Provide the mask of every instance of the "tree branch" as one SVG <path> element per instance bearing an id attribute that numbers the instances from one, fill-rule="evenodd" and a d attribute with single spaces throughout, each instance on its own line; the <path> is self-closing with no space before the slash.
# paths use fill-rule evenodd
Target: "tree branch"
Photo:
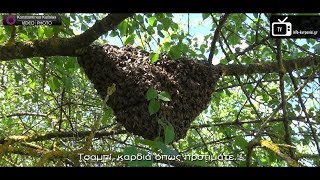
<path id="1" fill-rule="evenodd" d="M 49 140 L 53 138 L 65 138 L 76 137 L 80 137 L 82 138 L 87 136 L 90 135 L 91 131 L 85 131 L 75 132 L 69 131 L 67 132 L 51 132 L 43 135 L 29 136 L 22 136 L 18 139 L 20 139 L 25 142 L 29 142 L 40 141 Z M 115 135 L 128 133 L 124 130 L 120 130 L 118 131 L 100 131 L 96 132 L 94 137 L 98 138 L 101 137 Z M 6 138 L 0 138 L 0 144 L 3 144 L 9 140 Z M 9 138 L 10 140 L 10 137 Z"/>
<path id="2" fill-rule="evenodd" d="M 76 50 L 83 47 L 87 46 L 97 38 L 99 33 L 102 34 L 107 31 L 111 29 L 118 24 L 124 19 L 131 14 L 123 14 L 119 15 L 119 17 L 115 14 L 110 14 L 110 15 L 98 22 L 89 29 L 82 34 L 78 36 L 71 38 L 53 38 L 41 41 L 37 40 L 33 42 L 23 42 L 17 43 L 13 46 L 4 45 L 0 45 L 0 60 L 8 60 L 26 58 L 34 57 L 53 56 L 77 56 Z M 267 62 L 265 63 L 258 63 L 246 65 L 240 64 L 217 65 L 220 72 L 225 76 L 236 76 L 260 73 L 272 73 L 279 72 L 279 67 L 277 62 Z M 301 58 L 290 60 L 283 60 L 283 65 L 285 69 L 285 72 L 290 72 L 298 69 L 320 64 L 320 56 L 310 56 L 308 57 Z"/>
<path id="3" fill-rule="evenodd" d="M 287 144 L 292 146 L 291 135 L 289 128 L 290 130 L 290 124 L 288 118 L 287 108 L 287 104 L 285 92 L 285 84 L 284 79 L 285 71 L 283 67 L 282 48 L 282 44 L 281 39 L 276 39 L 276 43 L 277 51 L 276 57 L 278 64 L 278 65 L 280 68 L 278 73 L 279 75 L 280 89 L 281 99 L 283 118 L 283 123 L 285 132 L 284 139 Z M 295 154 L 293 149 L 291 148 L 289 149 L 290 157 L 293 159 L 295 159 Z M 290 164 L 287 165 L 291 166 Z"/>
<path id="4" fill-rule="evenodd" d="M 244 75 L 259 73 L 273 73 L 278 72 L 280 67 L 279 67 L 277 62 L 271 62 L 267 63 L 258 63 L 246 65 L 235 64 L 223 65 L 219 65 L 223 74 L 223 75 L 227 76 Z M 291 72 L 298 69 L 309 67 L 315 65 L 320 65 L 320 57 L 306 57 L 304 58 L 300 58 L 291 60 L 283 61 L 283 65 L 285 69 L 286 72 Z"/>
<path id="5" fill-rule="evenodd" d="M 204 128 L 215 127 L 232 126 L 236 126 L 245 124 L 249 124 L 262 123 L 264 122 L 259 119 L 253 119 L 255 120 L 237 121 L 233 121 L 223 122 L 219 122 L 211 124 L 205 124 L 193 125 L 189 128 L 195 129 L 193 128 Z M 314 122 L 316 121 L 312 122 L 311 123 L 310 118 L 311 118 L 315 119 L 316 117 L 315 116 L 311 117 L 308 117 L 309 118 L 309 122 L 306 119 L 307 117 L 303 117 L 297 116 L 299 117 L 288 117 L 288 121 L 295 121 L 304 123 L 308 123 L 310 122 L 310 124 L 317 125 L 317 124 L 320 125 L 320 123 Z M 284 120 L 283 116 L 278 118 L 274 118 L 269 120 L 269 122 L 283 122 Z"/>
<path id="6" fill-rule="evenodd" d="M 3 116 L 0 116 L 0 119 L 5 118 L 15 117 L 26 116 L 32 116 L 43 117 L 48 118 L 48 115 L 47 114 L 39 113 L 27 112 L 23 112 L 21 113 L 15 113 Z"/>

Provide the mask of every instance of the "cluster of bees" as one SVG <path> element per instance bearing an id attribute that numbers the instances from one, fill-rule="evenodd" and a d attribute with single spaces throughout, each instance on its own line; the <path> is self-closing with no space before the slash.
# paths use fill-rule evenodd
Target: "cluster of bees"
<path id="1" fill-rule="evenodd" d="M 117 89 L 110 97 L 107 103 L 113 110 L 117 122 L 126 128 L 128 132 L 138 135 L 151 140 L 159 136 L 163 136 L 163 131 L 158 122 L 158 118 L 164 119 L 173 125 L 175 132 L 175 141 L 184 138 L 192 122 L 207 106 L 210 100 L 216 84 L 221 75 L 219 70 L 215 67 L 199 61 L 184 59 L 173 61 L 167 56 L 162 53 L 156 63 L 151 63 L 149 59 L 149 53 L 138 48 L 130 46 L 125 46 L 121 48 L 111 45 L 105 45 L 101 46 L 95 45 L 89 47 L 77 60 L 94 86 L 100 96 L 104 99 L 107 92 L 107 88 L 114 83 Z M 160 110 L 157 114 L 149 116 L 148 107 L 148 101 L 146 98 L 146 93 L 149 88 L 155 88 L 158 92 L 163 91 L 169 92 L 172 100 L 167 102 L 161 101 Z"/>

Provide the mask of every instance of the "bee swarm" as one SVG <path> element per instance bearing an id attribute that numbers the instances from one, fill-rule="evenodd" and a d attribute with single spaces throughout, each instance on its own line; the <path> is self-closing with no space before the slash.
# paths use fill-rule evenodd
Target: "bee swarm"
<path id="1" fill-rule="evenodd" d="M 116 92 L 112 94 L 107 103 L 113 110 L 116 117 L 116 121 L 125 127 L 127 131 L 151 140 L 158 136 L 163 136 L 163 130 L 158 123 L 157 116 L 170 122 L 174 128 L 176 137 L 175 141 L 184 138 L 192 122 L 207 106 L 210 100 L 216 84 L 221 75 L 220 71 L 217 66 L 210 66 L 204 62 L 182 59 L 178 61 L 174 61 L 170 59 L 165 55 L 161 55 L 156 63 L 149 63 L 149 53 L 138 48 L 127 46 L 120 48 L 116 46 L 109 45 L 99 46 L 95 45 L 88 48 L 83 55 L 78 58 L 79 63 L 93 84 L 99 95 L 104 99 L 107 93 L 107 88 L 114 83 L 116 84 Z M 146 93 L 149 88 L 155 88 L 158 92 L 167 90 L 173 99 L 168 102 L 161 101 L 160 111 L 155 115 L 150 116 L 148 110 L 148 101 L 146 98 Z"/>

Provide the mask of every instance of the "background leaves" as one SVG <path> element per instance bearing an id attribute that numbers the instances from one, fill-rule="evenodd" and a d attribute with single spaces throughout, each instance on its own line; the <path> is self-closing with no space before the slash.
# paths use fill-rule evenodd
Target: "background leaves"
<path id="1" fill-rule="evenodd" d="M 120 154 L 131 155 L 141 154 L 184 155 L 210 155 L 217 157 L 222 154 L 238 156 L 243 156 L 244 160 L 232 161 L 208 161 L 180 162 L 186 164 L 211 166 L 246 166 L 246 159 L 250 144 L 262 121 L 270 116 L 281 102 L 278 73 L 245 75 L 240 77 L 225 76 L 221 78 L 206 110 L 197 117 L 191 126 L 185 139 L 173 143 L 174 129 L 168 123 L 164 127 L 164 139 L 151 141 L 129 134 L 119 125 L 115 124 L 113 112 L 110 108 L 105 111 L 101 109 L 103 102 L 79 66 L 75 57 L 35 57 L 10 61 L 0 61 L 0 150 L 3 145 L 4 140 L 11 136 L 24 136 L 33 137 L 51 133 L 60 135 L 52 138 L 29 142 L 35 150 L 28 148 L 24 141 L 16 142 L 11 146 L 15 151 L 0 154 L 0 166 L 36 166 L 44 155 L 38 152 L 64 152 L 63 156 L 55 155 L 44 162 L 46 166 L 171 166 L 174 162 L 163 161 L 159 162 L 119 162 L 115 161 L 101 162 L 79 162 L 75 151 L 83 148 L 86 142 L 86 133 L 91 132 L 94 122 L 100 121 L 99 134 L 94 140 L 91 149 L 87 151 L 93 154 L 111 154 L 115 157 Z M 151 52 L 149 59 L 153 63 L 160 61 L 159 54 L 165 53 L 175 60 L 184 57 L 206 60 L 210 51 L 210 43 L 222 13 L 181 14 L 163 13 L 138 13 L 119 24 L 116 29 L 100 37 L 94 44 L 107 43 L 119 46 L 130 44 Z M 319 68 L 314 66 L 294 71 L 291 76 L 287 73 L 283 76 L 285 97 L 296 91 L 294 83 L 299 87 L 305 83 L 301 90 L 302 105 L 297 94 L 286 105 L 287 114 L 285 118 L 281 108 L 271 119 L 262 132 L 261 139 L 270 141 L 278 146 L 282 153 L 290 154 L 285 137 L 284 118 L 288 120 L 290 137 L 295 154 L 302 166 L 319 166 L 319 153 L 313 136 L 318 139 L 320 135 Z M 260 13 L 249 14 L 235 13 L 229 16 L 220 33 L 213 59 L 213 63 L 230 64 L 246 64 L 276 62 L 275 40 L 269 38 L 269 27 L 268 14 Z M 58 37 L 71 37 L 82 33 L 107 14 L 94 13 L 92 14 L 60 14 L 64 25 L 56 27 L 45 26 L 35 27 L 17 27 L 16 42 L 23 42 Z M 319 55 L 319 42 L 312 39 L 282 39 L 282 54 L 285 61 L 303 57 Z M 267 149 L 254 146 L 250 166 L 288 166 L 286 160 Z M 170 103 L 171 97 L 168 92 L 149 89 L 144 100 L 148 105 L 149 115 L 156 116 L 161 111 L 161 103 Z M 12 27 L 0 26 L 0 43 L 7 44 L 12 32 Z M 314 136 L 311 129 L 315 131 Z"/>

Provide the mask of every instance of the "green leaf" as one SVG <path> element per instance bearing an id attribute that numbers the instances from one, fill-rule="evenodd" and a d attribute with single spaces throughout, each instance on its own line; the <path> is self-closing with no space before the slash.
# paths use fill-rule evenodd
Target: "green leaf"
<path id="1" fill-rule="evenodd" d="M 43 38 L 44 32 L 43 26 L 42 28 L 41 25 L 38 29 L 37 34 L 38 32 L 38 37 L 41 38 Z"/>
<path id="2" fill-rule="evenodd" d="M 50 89 L 54 91 L 56 88 L 55 83 L 54 85 L 53 81 L 51 77 L 49 81 L 48 80 L 48 84 L 50 88 Z"/>
<path id="3" fill-rule="evenodd" d="M 313 46 L 313 49 L 316 54 L 320 54 L 320 44 L 316 44 L 318 45 Z"/>
<path id="4" fill-rule="evenodd" d="M 207 19 L 210 15 L 210 13 L 202 13 L 202 16 L 203 20 Z"/>
<path id="5" fill-rule="evenodd" d="M 296 104 L 294 110 L 298 112 L 302 111 L 301 110 L 301 108 L 299 104 Z"/>
<path id="6" fill-rule="evenodd" d="M 59 88 L 60 88 L 60 84 L 57 78 L 53 77 L 52 76 L 48 82 L 49 87 L 54 91 L 55 90 Z"/>
<path id="7" fill-rule="evenodd" d="M 64 25 L 68 27 L 69 27 L 70 23 L 71 22 L 69 17 L 63 16 L 62 19 Z M 78 15 L 78 17 L 79 17 L 79 16 Z M 81 16 L 81 18 L 82 18 L 82 17 Z M 83 19 L 82 20 L 83 22 Z"/>
<path id="8" fill-rule="evenodd" d="M 118 26 L 118 30 L 119 28 L 120 34 L 121 36 L 125 36 L 127 31 L 128 25 L 127 20 L 122 21 Z"/>
<path id="9" fill-rule="evenodd" d="M 235 140 L 235 145 L 240 147 L 240 148 L 246 152 L 247 152 L 247 148 L 248 142 L 242 137 L 236 137 Z"/>
<path id="10" fill-rule="evenodd" d="M 264 157 L 263 157 L 259 160 L 263 163 L 266 163 L 267 161 L 268 160 Z"/>
<path id="11" fill-rule="evenodd" d="M 309 50 L 310 46 L 307 44 L 302 45 L 303 48 Z M 303 55 L 304 55 L 304 54 L 303 53 Z"/>
<path id="12" fill-rule="evenodd" d="M 171 96 L 168 92 L 164 91 L 161 91 L 159 94 L 159 99 L 163 101 L 171 101 Z"/>
<path id="13" fill-rule="evenodd" d="M 158 101 L 154 99 L 153 99 L 149 102 L 148 111 L 149 109 L 149 114 L 152 115 L 156 113 L 160 110 L 160 105 L 159 101 Z"/>
<path id="14" fill-rule="evenodd" d="M 169 143 L 173 142 L 175 136 L 174 127 L 169 123 L 164 127 L 165 143 L 165 144 L 169 144 Z"/>
<path id="15" fill-rule="evenodd" d="M 179 43 L 179 49 L 181 50 L 182 54 L 185 54 L 189 52 L 189 49 L 187 45 L 182 43 Z"/>
<path id="16" fill-rule="evenodd" d="M 171 34 L 171 39 L 175 40 L 180 38 L 180 35 L 176 34 Z"/>
<path id="17" fill-rule="evenodd" d="M 131 21 L 130 29 L 132 29 L 132 34 L 134 31 L 135 30 L 139 29 L 139 27 L 140 27 L 137 21 L 133 21 L 132 23 Z"/>
<path id="18" fill-rule="evenodd" d="M 15 79 L 16 83 L 19 83 L 22 79 L 22 75 L 19 73 L 15 73 L 14 77 L 15 75 Z"/>
<path id="19" fill-rule="evenodd" d="M 53 32 L 53 28 L 51 27 L 44 27 L 44 33 L 47 38 L 51 38 L 52 37 L 54 33 Z"/>
<path id="20" fill-rule="evenodd" d="M 268 101 L 269 99 L 269 95 L 264 92 L 263 91 L 262 96 L 263 101 Z"/>
<path id="21" fill-rule="evenodd" d="M 63 76 L 62 79 L 63 84 L 66 89 L 69 90 L 71 89 L 73 85 L 72 80 L 72 79 L 66 76 Z"/>
<path id="22" fill-rule="evenodd" d="M 227 59 L 221 59 L 220 62 L 220 64 L 227 64 L 228 63 Z"/>
<path id="23" fill-rule="evenodd" d="M 172 22 L 173 24 L 172 23 L 171 28 L 175 31 L 177 31 L 179 27 L 180 26 L 176 23 Z"/>
<path id="24" fill-rule="evenodd" d="M 135 34 L 131 34 L 131 35 L 127 37 L 124 41 L 124 45 L 129 44 L 134 44 Z"/>
<path id="25" fill-rule="evenodd" d="M 155 17 L 151 17 L 148 19 L 149 23 L 150 26 L 154 26 L 156 24 L 154 24 L 156 20 L 156 18 Z"/>
<path id="26" fill-rule="evenodd" d="M 306 39 L 307 43 L 311 43 L 309 44 L 313 45 L 317 42 L 313 39 Z"/>
<path id="27" fill-rule="evenodd" d="M 151 99 L 155 99 L 157 96 L 157 91 L 155 89 L 151 88 L 149 88 L 147 92 L 147 100 L 150 101 Z"/>
<path id="28" fill-rule="evenodd" d="M 158 32 L 159 31 L 163 30 L 164 26 L 163 28 L 163 24 L 158 24 L 157 27 Z"/>
<path id="29" fill-rule="evenodd" d="M 59 26 L 53 26 L 52 29 L 54 34 L 58 35 L 61 31 L 62 28 Z"/>
<path id="30" fill-rule="evenodd" d="M 134 155 L 138 153 L 138 151 L 136 147 L 131 147 L 133 146 L 129 147 L 126 147 L 124 150 L 124 155 Z"/>
<path id="31" fill-rule="evenodd" d="M 164 30 L 166 30 L 167 31 L 170 27 L 172 23 L 172 20 L 168 18 L 164 18 L 163 21 Z"/>
<path id="32" fill-rule="evenodd" d="M 53 80 L 54 85 L 58 88 L 60 88 L 60 83 L 58 79 L 54 77 Z"/>
<path id="33" fill-rule="evenodd" d="M 138 21 L 143 23 L 143 21 L 144 17 L 142 15 L 138 14 L 137 16 L 136 14 L 134 18 Z"/>
<path id="34" fill-rule="evenodd" d="M 177 155 L 179 154 L 176 150 L 172 149 L 162 142 L 160 141 L 155 141 L 155 145 L 156 143 L 157 148 L 161 150 L 163 154 L 168 155 Z"/>
<path id="35" fill-rule="evenodd" d="M 111 37 L 113 37 L 117 36 L 118 32 L 117 34 L 117 31 L 113 30 L 110 34 Z"/>
<path id="36" fill-rule="evenodd" d="M 240 43 L 240 39 L 237 35 L 233 34 L 232 33 L 229 37 L 229 39 L 228 39 L 231 45 L 241 44 Z"/>
<path id="37" fill-rule="evenodd" d="M 21 33 L 20 32 L 19 37 L 20 39 L 24 41 L 30 40 L 29 36 L 25 34 Z M 1 35 L 1 31 L 0 33 Z"/>
<path id="38" fill-rule="evenodd" d="M 173 14 L 171 13 L 166 13 L 164 14 L 168 17 L 173 17 Z"/>
<path id="39" fill-rule="evenodd" d="M 159 36 L 162 38 L 166 37 L 165 36 L 161 31 L 162 30 L 159 30 L 157 31 Z"/>
<path id="40" fill-rule="evenodd" d="M 126 156 L 136 156 L 138 153 L 138 151 L 136 147 L 127 147 L 123 150 L 123 154 Z M 137 165 L 135 161 L 127 161 L 128 166 L 131 167 L 137 167 Z"/>
<path id="41" fill-rule="evenodd" d="M 68 59 L 64 65 L 64 66 L 69 72 L 73 72 L 77 64 L 77 61 L 73 59 Z"/>
<path id="42" fill-rule="evenodd" d="M 161 46 L 162 51 L 164 51 L 168 52 L 170 49 L 172 45 L 172 42 L 164 42 L 162 48 Z M 168 39 L 167 37 L 166 39 Z"/>
<path id="43" fill-rule="evenodd" d="M 88 25 L 87 25 L 83 23 L 82 25 L 81 23 L 81 30 L 84 31 L 88 29 Z"/>
<path id="44" fill-rule="evenodd" d="M 176 59 L 180 58 L 182 54 L 181 52 L 181 48 L 180 50 L 179 46 L 175 45 L 176 46 L 173 46 L 170 48 L 169 55 L 171 58 Z"/>
<path id="45" fill-rule="evenodd" d="M 84 16 L 84 20 L 88 23 L 92 22 L 91 21 L 91 17 L 89 16 Z"/>
<path id="46" fill-rule="evenodd" d="M 159 54 L 157 53 L 152 52 L 151 54 L 150 52 L 150 57 L 149 57 L 151 62 L 154 63 L 157 61 L 158 61 L 159 57 Z"/>
<path id="47" fill-rule="evenodd" d="M 230 97 L 232 95 L 229 89 L 226 89 L 224 90 L 227 96 Z"/>
<path id="48" fill-rule="evenodd" d="M 37 103 L 39 100 L 39 94 L 38 93 L 34 93 L 32 99 L 32 103 Z"/>
<path id="49" fill-rule="evenodd" d="M 200 49 L 201 53 L 205 53 L 206 48 L 207 48 L 206 44 L 201 44 Z"/>
<path id="50" fill-rule="evenodd" d="M 241 61 L 245 63 L 246 64 L 250 64 L 254 63 L 251 58 L 247 57 L 248 56 L 243 56 L 241 59 Z"/>
<path id="51" fill-rule="evenodd" d="M 107 110 L 104 111 L 101 122 L 103 124 L 107 124 L 109 121 L 110 123 L 110 121 L 113 116 L 113 112 L 112 108 L 108 107 Z"/>
<path id="52" fill-rule="evenodd" d="M 101 122 L 103 125 L 107 124 L 108 120 L 109 120 L 107 116 L 104 114 L 102 117 Z"/>
<path id="53" fill-rule="evenodd" d="M 29 83 L 29 87 L 32 89 L 36 89 L 35 88 L 36 83 L 33 81 Z"/>
<path id="54" fill-rule="evenodd" d="M 148 25 L 147 30 L 148 34 L 151 35 L 155 34 L 155 31 L 153 27 L 149 26 Z"/>

